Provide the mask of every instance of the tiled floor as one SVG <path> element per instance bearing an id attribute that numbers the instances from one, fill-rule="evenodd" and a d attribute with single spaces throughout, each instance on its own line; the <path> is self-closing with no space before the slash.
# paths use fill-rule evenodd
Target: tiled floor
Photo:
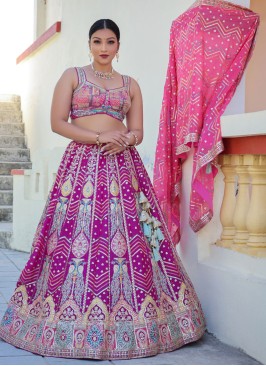
<path id="1" fill-rule="evenodd" d="M 161 364 L 166 365 L 214 365 L 255 365 L 260 363 L 239 350 L 224 344 L 211 335 L 206 333 L 204 337 L 199 341 L 181 348 L 175 351 L 147 358 L 118 361 L 102 361 L 83 359 L 68 359 L 39 356 L 23 350 L 14 347 L 6 343 L 0 339 L 0 365 L 76 365 L 80 364 L 87 365 L 91 364 L 114 365 L 132 365 L 136 364 L 141 365 Z M 23 269 L 29 254 L 5 249 L 0 249 L 0 320 L 4 312 L 7 304 L 12 294 L 21 270 Z"/>

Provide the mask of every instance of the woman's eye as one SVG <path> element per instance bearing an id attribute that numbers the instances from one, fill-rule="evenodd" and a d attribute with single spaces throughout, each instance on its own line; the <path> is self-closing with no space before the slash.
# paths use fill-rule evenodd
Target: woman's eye
<path id="1" fill-rule="evenodd" d="M 107 42 L 110 44 L 114 44 L 115 43 L 112 39 L 112 41 Z"/>
<path id="2" fill-rule="evenodd" d="M 99 40 L 95 40 L 94 43 L 97 44 L 101 42 Z"/>

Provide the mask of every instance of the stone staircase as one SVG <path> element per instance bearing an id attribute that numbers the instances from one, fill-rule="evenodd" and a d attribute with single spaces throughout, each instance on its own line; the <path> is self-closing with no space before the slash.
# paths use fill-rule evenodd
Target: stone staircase
<path id="1" fill-rule="evenodd" d="M 24 126 L 22 122 L 22 117 L 20 97 L 15 95 L 0 95 L 0 248 L 9 248 L 12 237 L 13 202 L 13 178 L 11 174 L 11 169 L 31 169 L 30 152 L 25 143 Z"/>

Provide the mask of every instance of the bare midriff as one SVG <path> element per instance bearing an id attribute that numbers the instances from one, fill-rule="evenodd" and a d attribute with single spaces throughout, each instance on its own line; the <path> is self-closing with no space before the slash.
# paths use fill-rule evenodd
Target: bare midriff
<path id="1" fill-rule="evenodd" d="M 105 114 L 99 114 L 95 115 L 73 119 L 72 119 L 71 123 L 81 128 L 96 132 L 100 132 L 115 131 L 127 132 L 127 127 L 121 122 L 120 121 Z"/>

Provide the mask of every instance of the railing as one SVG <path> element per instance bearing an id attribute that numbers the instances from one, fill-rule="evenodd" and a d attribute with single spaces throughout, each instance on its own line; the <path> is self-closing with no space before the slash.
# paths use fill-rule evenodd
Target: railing
<path id="1" fill-rule="evenodd" d="M 217 241 L 216 245 L 224 247 L 254 256 L 262 257 L 266 257 L 266 154 L 224 154 L 219 157 L 219 160 L 224 177 L 225 187 L 220 217 L 223 228 L 223 232 L 219 241 Z M 252 149 L 256 148 L 256 145 L 252 144 Z"/>

